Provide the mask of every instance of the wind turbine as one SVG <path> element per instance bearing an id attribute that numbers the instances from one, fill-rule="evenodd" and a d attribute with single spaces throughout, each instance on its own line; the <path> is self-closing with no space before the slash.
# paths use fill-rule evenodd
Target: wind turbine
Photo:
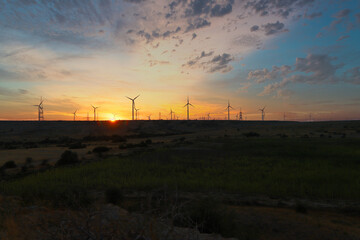
<path id="1" fill-rule="evenodd" d="M 173 119 L 173 114 L 176 113 L 172 111 L 172 108 L 170 112 L 171 118 L 172 121 Z"/>
<path id="2" fill-rule="evenodd" d="M 116 121 L 116 116 L 117 114 L 112 113 L 113 117 L 113 120 Z"/>
<path id="3" fill-rule="evenodd" d="M 262 117 L 262 121 L 264 121 L 265 117 L 265 113 L 264 109 L 265 111 L 265 106 L 261 109 L 258 110 L 261 111 Z"/>
<path id="4" fill-rule="evenodd" d="M 125 96 L 132 101 L 132 120 L 134 120 L 134 116 L 135 106 L 135 101 L 140 95 L 139 95 L 134 98 L 132 98 Z"/>
<path id="5" fill-rule="evenodd" d="M 147 116 L 149 121 L 150 120 L 151 120 L 151 114 Z"/>
<path id="6" fill-rule="evenodd" d="M 43 101 L 45 101 L 41 98 L 43 97 L 40 98 L 40 103 L 37 105 L 32 105 L 35 106 L 38 108 L 38 121 L 42 121 L 44 120 L 43 109 Z"/>
<path id="7" fill-rule="evenodd" d="M 232 108 L 228 99 L 228 105 L 226 109 L 228 110 L 228 120 L 230 120 L 230 108 L 233 109 L 233 106 Z"/>
<path id="8" fill-rule="evenodd" d="M 76 121 L 76 117 L 77 109 L 74 113 L 73 111 L 73 121 Z"/>
<path id="9" fill-rule="evenodd" d="M 136 116 L 135 120 L 138 120 L 138 111 L 141 109 L 138 109 L 134 108 L 134 109 L 136 112 L 135 116 Z"/>
<path id="10" fill-rule="evenodd" d="M 97 108 L 98 108 L 100 107 L 96 107 L 92 105 L 91 106 L 93 107 L 94 111 L 94 121 L 96 121 L 96 116 L 97 118 L 96 113 Z"/>
<path id="11" fill-rule="evenodd" d="M 187 97 L 187 103 L 183 106 L 186 107 L 187 107 L 187 120 L 189 120 L 189 106 L 195 107 L 189 102 L 189 97 Z"/>
<path id="12" fill-rule="evenodd" d="M 242 112 L 241 107 L 240 109 L 239 116 L 239 120 L 243 120 L 243 116 L 241 115 L 243 115 Z"/>
<path id="13" fill-rule="evenodd" d="M 163 120 L 161 118 L 161 112 L 159 112 L 159 120 Z"/>

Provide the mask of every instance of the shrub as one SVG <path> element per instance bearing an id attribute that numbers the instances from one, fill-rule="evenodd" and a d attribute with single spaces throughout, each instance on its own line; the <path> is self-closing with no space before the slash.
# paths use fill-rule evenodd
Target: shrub
<path id="1" fill-rule="evenodd" d="M 295 211 L 298 213 L 302 213 L 305 214 L 307 213 L 307 209 L 306 206 L 300 203 L 297 203 L 295 207 Z"/>
<path id="2" fill-rule="evenodd" d="M 192 228 L 197 227 L 201 233 L 216 233 L 220 234 L 225 237 L 231 237 L 236 235 L 237 228 L 234 215 L 227 209 L 223 207 L 217 202 L 209 198 L 196 201 L 186 207 L 183 212 L 182 217 L 175 218 L 174 223 L 175 226 L 186 227 Z"/>
<path id="3" fill-rule="evenodd" d="M 48 166 L 49 165 L 48 160 L 49 159 L 44 159 L 43 161 L 42 159 L 41 166 Z"/>
<path id="4" fill-rule="evenodd" d="M 107 189 L 105 193 L 106 202 L 109 203 L 116 204 L 114 205 L 119 205 L 123 200 L 123 195 L 121 190 L 117 188 L 109 188 L 111 189 Z"/>
<path id="5" fill-rule="evenodd" d="M 73 143 L 69 145 L 69 149 L 79 149 L 86 148 L 86 145 L 81 143 L 82 142 L 76 142 L 78 143 Z"/>
<path id="6" fill-rule="evenodd" d="M 78 158 L 77 153 L 72 152 L 68 150 L 66 150 L 66 151 L 62 153 L 61 158 L 56 162 L 56 166 L 60 166 L 69 165 L 75 164 L 79 162 Z"/>
<path id="7" fill-rule="evenodd" d="M 103 146 L 98 146 L 100 147 L 96 147 L 93 149 L 93 153 L 101 154 L 105 152 L 107 152 L 111 149 L 110 148 Z"/>
<path id="8" fill-rule="evenodd" d="M 34 160 L 30 157 L 27 157 L 25 161 L 25 165 L 28 165 L 32 163 L 33 161 Z"/>
<path id="9" fill-rule="evenodd" d="M 242 134 L 247 137 L 258 137 L 261 135 L 259 133 L 253 132 L 250 132 Z"/>
<path id="10" fill-rule="evenodd" d="M 9 161 L 5 162 L 1 168 L 3 169 L 16 168 L 17 166 L 15 162 L 13 161 Z"/>

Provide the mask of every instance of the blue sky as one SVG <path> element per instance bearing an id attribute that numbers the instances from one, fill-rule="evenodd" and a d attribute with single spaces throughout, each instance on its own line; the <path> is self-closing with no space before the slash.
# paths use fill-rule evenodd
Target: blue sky
<path id="1" fill-rule="evenodd" d="M 242 108 L 247 120 L 257 120 L 261 118 L 258 108 L 266 106 L 266 119 L 283 119 L 283 112 L 292 120 L 307 120 L 310 113 L 316 120 L 360 119 L 360 2 L 356 0 L 282 0 L 175 0 L 171 1 L 123 0 L 115 1 L 109 0 L 87 1 L 66 0 L 58 1 L 28 0 L 10 1 L 0 0 L 0 119 L 21 120 L 36 119 L 36 108 L 32 106 L 38 102 L 41 96 L 45 98 L 45 120 L 71 120 L 73 111 L 78 110 L 78 119 L 85 119 L 89 111 L 91 115 L 91 104 L 100 106 L 99 111 L 100 119 L 112 119 L 116 113 L 117 119 L 129 119 L 131 115 L 131 102 L 124 96 L 141 94 L 136 105 L 141 109 L 141 118 L 146 119 L 148 115 L 157 116 L 160 111 L 164 119 L 172 108 L 180 119 L 187 117 L 183 106 L 188 95 L 195 106 L 191 114 L 192 118 L 201 118 L 210 112 L 214 118 L 223 119 L 227 116 L 225 109 L 228 99 L 233 106 L 232 119 Z"/>

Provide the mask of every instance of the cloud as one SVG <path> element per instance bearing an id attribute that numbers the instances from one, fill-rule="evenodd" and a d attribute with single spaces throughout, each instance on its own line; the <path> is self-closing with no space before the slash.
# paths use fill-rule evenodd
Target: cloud
<path id="1" fill-rule="evenodd" d="M 360 23 L 360 13 L 358 13 L 354 16 L 356 16 L 357 23 Z"/>
<path id="2" fill-rule="evenodd" d="M 221 17 L 232 12 L 232 4 L 235 2 L 232 0 L 227 0 L 225 3 L 221 4 L 215 2 L 217 1 L 212 0 L 193 0 L 189 2 L 185 11 L 185 15 L 186 17 L 193 16 L 205 15 L 205 16 L 209 15 L 212 17 Z"/>
<path id="3" fill-rule="evenodd" d="M 252 32 L 258 31 L 259 30 L 259 26 L 257 25 L 255 25 L 251 27 L 250 30 Z"/>
<path id="4" fill-rule="evenodd" d="M 353 24 L 348 21 L 348 17 L 351 12 L 351 10 L 349 9 L 344 9 L 337 12 L 337 13 L 332 16 L 337 19 L 333 20 L 329 26 L 324 29 L 331 30 L 335 30 L 338 24 L 343 24 L 343 23 L 348 25 L 347 28 L 350 29 L 354 26 L 351 25 Z"/>
<path id="5" fill-rule="evenodd" d="M 211 10 L 211 16 L 214 17 L 221 17 L 232 12 L 232 4 L 228 3 L 230 4 L 224 5 L 226 6 L 222 6 L 218 4 L 216 4 Z"/>
<path id="6" fill-rule="evenodd" d="M 0 82 L 2 81 L 6 81 L 10 80 L 19 79 L 21 78 L 21 74 L 1 68 L 1 65 L 0 67 Z"/>
<path id="7" fill-rule="evenodd" d="M 262 83 L 268 80 L 280 80 L 264 87 L 263 92 L 259 95 L 267 95 L 275 92 L 279 95 L 279 91 L 284 89 L 288 85 L 294 83 L 319 84 L 320 83 L 333 83 L 341 81 L 352 82 L 357 82 L 359 79 L 359 69 L 356 68 L 349 70 L 345 73 L 346 77 L 340 78 L 337 71 L 343 67 L 343 64 L 334 64 L 333 62 L 338 59 L 325 54 L 309 54 L 304 58 L 296 58 L 296 63 L 292 66 L 285 65 L 280 67 L 274 66 L 272 70 L 264 69 L 252 70 L 248 75 L 248 80 L 252 79 L 259 83 Z"/>
<path id="8" fill-rule="evenodd" d="M 355 67 L 348 70 L 344 73 L 345 81 L 349 83 L 356 84 L 360 84 L 360 66 L 356 67 Z"/>
<path id="9" fill-rule="evenodd" d="M 197 29 L 206 27 L 211 25 L 212 24 L 205 19 L 201 18 L 196 18 L 196 19 L 192 21 L 188 21 L 188 25 L 185 31 L 186 32 L 192 31 Z"/>
<path id="10" fill-rule="evenodd" d="M 187 66 L 191 67 L 197 64 L 200 59 L 207 57 L 212 56 L 214 52 L 212 51 L 207 53 L 204 51 L 202 51 L 199 57 L 198 55 L 196 58 L 190 60 L 185 64 L 183 64 L 183 66 Z"/>
<path id="11" fill-rule="evenodd" d="M 285 65 L 284 65 L 280 67 L 274 65 L 271 71 L 267 69 L 262 69 L 251 71 L 248 74 L 248 80 L 254 80 L 258 83 L 260 83 L 264 82 L 268 80 L 274 80 L 280 78 L 278 77 L 283 77 L 287 75 L 292 72 L 291 66 Z"/>
<path id="12" fill-rule="evenodd" d="M 341 41 L 341 40 L 351 37 L 348 35 L 344 35 L 346 36 L 340 36 L 337 40 L 337 41 Z"/>
<path id="13" fill-rule="evenodd" d="M 278 21 L 274 23 L 268 23 L 264 25 L 262 25 L 262 28 L 265 33 L 265 35 L 271 35 L 276 34 L 282 32 L 289 31 L 285 29 L 284 28 L 284 24 Z"/>
<path id="14" fill-rule="evenodd" d="M 211 73 L 215 72 L 219 72 L 217 71 L 224 73 L 228 72 L 232 70 L 232 66 L 230 66 L 227 64 L 234 60 L 234 58 L 229 54 L 225 53 L 224 54 L 216 56 L 210 61 L 205 64 L 207 64 L 211 65 L 210 69 L 207 71 Z"/>
<path id="15" fill-rule="evenodd" d="M 350 14 L 351 10 L 349 9 L 344 9 L 342 10 L 341 10 L 334 15 L 335 18 L 342 18 L 346 17 Z"/>
<path id="16" fill-rule="evenodd" d="M 182 65 L 183 67 L 200 68 L 201 68 L 210 73 L 220 72 L 225 73 L 231 71 L 233 68 L 229 64 L 230 62 L 234 60 L 234 59 L 230 54 L 226 53 L 224 53 L 221 55 L 214 56 L 212 59 L 201 62 L 200 61 L 201 59 L 206 58 L 212 56 L 214 52 L 213 51 L 206 53 L 204 50 L 201 54 L 193 59 L 189 60 L 187 63 Z"/>
<path id="17" fill-rule="evenodd" d="M 245 9 L 249 9 L 255 13 L 256 14 L 262 16 L 266 16 L 270 14 L 274 14 L 281 17 L 286 18 L 287 18 L 294 9 L 297 9 L 313 3 L 316 0 L 281 0 L 283 1 L 275 0 L 254 0 L 252 1 L 248 1 L 245 5 Z"/>
<path id="18" fill-rule="evenodd" d="M 322 15 L 322 12 L 314 12 L 314 13 L 307 15 L 309 14 L 305 14 L 304 17 L 304 18 L 309 19 L 313 19 L 319 17 L 323 16 Z"/>
<path id="19" fill-rule="evenodd" d="M 134 3 L 138 3 L 145 2 L 145 0 L 124 0 L 125 2 Z M 108 2 L 110 1 L 105 1 Z"/>
<path id="20" fill-rule="evenodd" d="M 28 93 L 28 91 L 24 89 L 19 89 L 15 90 L 6 88 L 0 87 L 0 96 L 12 97 L 16 97 L 20 95 L 23 95 Z"/>

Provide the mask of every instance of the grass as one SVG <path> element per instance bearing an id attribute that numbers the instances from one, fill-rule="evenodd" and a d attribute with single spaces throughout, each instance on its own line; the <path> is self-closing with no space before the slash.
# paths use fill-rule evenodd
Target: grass
<path id="1" fill-rule="evenodd" d="M 360 200 L 360 180 L 359 176 L 360 168 L 360 139 L 338 138 L 310 138 L 306 139 L 294 138 L 224 138 L 213 140 L 201 140 L 189 147 L 182 146 L 126 157 L 111 157 L 102 161 L 83 165 L 52 169 L 46 172 L 40 173 L 0 184 L 0 192 L 11 195 L 19 195 L 29 199 L 52 199 L 56 196 L 76 191 L 91 190 L 103 190 L 111 188 L 138 190 L 147 190 L 164 186 L 185 191 L 216 191 L 254 195 L 264 195 L 280 197 L 288 197 Z"/>

